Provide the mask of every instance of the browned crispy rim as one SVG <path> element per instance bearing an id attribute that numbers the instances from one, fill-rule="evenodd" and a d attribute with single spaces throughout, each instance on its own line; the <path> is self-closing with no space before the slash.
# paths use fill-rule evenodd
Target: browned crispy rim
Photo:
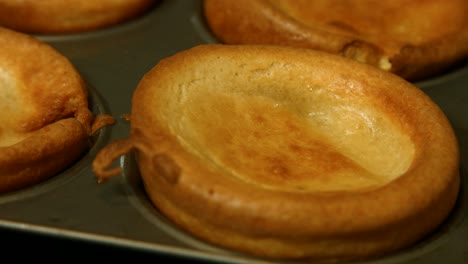
<path id="1" fill-rule="evenodd" d="M 205 0 L 203 7 L 205 20 L 215 36 L 223 43 L 230 44 L 263 44 L 286 45 L 316 49 L 342 55 L 377 67 L 396 74 L 408 80 L 415 81 L 434 76 L 454 67 L 468 57 L 468 34 L 466 30 L 452 35 L 444 36 L 439 39 L 420 46 L 408 45 L 401 46 L 400 50 L 394 54 L 386 54 L 383 47 L 376 46 L 375 44 L 359 38 L 347 36 L 317 28 L 310 28 L 291 18 L 265 0 L 251 1 L 227 1 Z"/>
<path id="2" fill-rule="evenodd" d="M 270 191 L 234 181 L 227 176 L 200 167 L 199 162 L 205 162 L 189 157 L 178 156 L 171 153 L 150 155 L 137 151 L 137 161 L 144 181 L 145 189 L 154 205 L 173 222 L 192 234 L 216 245 L 259 256 L 278 258 L 313 259 L 317 260 L 330 259 L 348 260 L 382 256 L 410 245 L 422 239 L 441 223 L 449 213 L 455 202 L 458 191 L 459 182 L 458 173 L 453 170 L 438 189 L 425 185 L 419 185 L 414 182 L 423 180 L 432 181 L 432 177 L 411 172 L 383 188 L 369 192 L 357 193 L 291 193 Z M 191 173 L 190 179 L 185 176 Z"/>
<path id="3" fill-rule="evenodd" d="M 151 200 L 166 216 L 189 232 L 215 244 L 256 255 L 281 258 L 342 259 L 356 259 L 385 254 L 409 245 L 425 236 L 444 220 L 455 203 L 459 186 L 459 155 L 456 139 L 445 116 L 435 104 L 417 88 L 400 79 L 388 74 L 386 83 L 395 89 L 385 91 L 397 94 L 401 112 L 415 117 L 409 127 L 413 129 L 410 133 L 416 149 L 416 154 L 411 167 L 406 173 L 388 184 L 376 189 L 361 191 L 312 192 L 292 192 L 266 189 L 235 179 L 206 159 L 194 155 L 184 148 L 177 137 L 165 128 L 157 114 L 159 103 L 152 101 L 160 88 L 156 83 L 164 83 L 164 74 L 183 60 L 185 65 L 202 61 L 206 52 L 218 52 L 219 56 L 237 57 L 244 52 L 275 57 L 281 49 L 280 47 L 263 47 L 207 45 L 195 48 L 164 60 L 144 77 L 134 95 L 132 111 L 132 129 L 130 137 L 104 148 L 95 161 L 96 175 L 102 180 L 108 177 L 102 170 L 109 164 L 108 160 L 135 149 L 138 164 L 147 192 Z M 376 76 L 384 77 L 379 70 L 357 63 L 352 65 L 356 72 L 365 72 L 366 79 L 376 90 L 382 85 Z M 292 61 L 311 60 L 315 59 L 312 53 L 296 50 L 295 54 L 290 50 L 287 57 Z M 343 62 L 329 73 L 340 72 L 340 67 L 352 62 Z M 333 60 L 341 60 L 334 56 Z"/>
<path id="4" fill-rule="evenodd" d="M 2 0 L 0 3 L 0 25 L 2 25 L 22 32 L 36 34 L 53 34 L 74 33 L 83 32 L 100 29 L 121 23 L 127 21 L 140 15 L 150 8 L 158 0 L 106 1 L 88 1 L 84 0 L 64 1 L 37 1 L 33 0 L 25 1 L 8 1 Z"/>
<path id="5" fill-rule="evenodd" d="M 0 192 L 13 191 L 35 184 L 48 178 L 58 173 L 77 159 L 90 145 L 89 137 L 84 126 L 76 118 L 69 118 L 60 120 L 40 129 L 24 140 L 14 145 L 0 148 Z"/>
<path id="6" fill-rule="evenodd" d="M 402 47 L 399 53 L 390 59 L 392 66 L 392 72 L 405 78 L 416 81 L 416 80 L 420 80 L 441 74 L 458 66 L 466 61 L 468 54 L 468 31 L 464 31 L 433 42 L 420 46 L 415 46 L 407 45 Z"/>
<path id="7" fill-rule="evenodd" d="M 334 35 L 325 31 L 319 30 L 311 30 L 301 24 L 297 23 L 293 20 L 277 10 L 265 1 L 236 1 L 235 3 L 231 1 L 216 1 L 205 0 L 203 6 L 204 17 L 208 25 L 216 37 L 222 42 L 228 44 L 283 44 L 300 47 L 318 49 L 333 53 L 339 53 L 346 45 L 351 43 L 353 40 L 344 36 Z M 244 19 L 238 19 L 241 14 Z"/>
<path id="8" fill-rule="evenodd" d="M 25 139 L 13 145 L 4 147 L 0 147 L 0 193 L 18 190 L 36 184 L 54 176 L 71 166 L 74 162 L 80 158 L 82 154 L 90 148 L 92 144 L 91 136 L 105 126 L 112 125 L 115 121 L 112 116 L 105 114 L 100 114 L 94 117 L 92 115 L 78 114 L 74 117 L 62 119 L 43 127 L 32 133 Z M 77 111 L 91 113 L 86 108 L 84 111 Z"/>

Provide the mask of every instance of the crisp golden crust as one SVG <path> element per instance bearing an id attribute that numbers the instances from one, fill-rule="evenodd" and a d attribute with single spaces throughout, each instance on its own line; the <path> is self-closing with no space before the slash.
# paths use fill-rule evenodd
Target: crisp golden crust
<path id="1" fill-rule="evenodd" d="M 459 153 L 457 141 L 449 122 L 437 105 L 419 89 L 397 76 L 364 64 L 325 52 L 276 46 L 226 45 L 201 45 L 164 59 L 144 76 L 133 95 L 130 136 L 106 147 L 98 154 L 93 166 L 101 182 L 119 170 L 105 171 L 111 160 L 134 149 L 145 188 L 151 200 L 162 213 L 189 232 L 214 244 L 254 255 L 278 258 L 329 260 L 361 259 L 390 253 L 416 242 L 428 234 L 446 218 L 455 203 L 459 186 Z"/>
<path id="2" fill-rule="evenodd" d="M 358 0 L 339 1 L 275 0 L 243 0 L 239 1 L 219 0 L 204 0 L 204 14 L 208 25 L 216 37 L 225 44 L 277 44 L 318 49 L 352 58 L 394 73 L 409 80 L 418 80 L 436 75 L 460 62 L 468 56 L 468 15 L 468 2 L 463 0 L 386 1 Z"/>
<path id="3" fill-rule="evenodd" d="M 0 192 L 5 192 L 18 189 L 38 183 L 56 174 L 74 162 L 90 146 L 89 135 L 85 132 L 81 123 L 73 118 L 68 118 L 53 123 L 37 130 L 29 137 L 13 145 L 0 147 Z"/>
<path id="4" fill-rule="evenodd" d="M 94 126 L 95 117 L 88 108 L 87 93 L 84 82 L 70 61 L 48 45 L 30 36 L 4 28 L 0 27 L 0 85 L 1 89 L 0 98 L 1 102 L 0 107 L 0 192 L 15 190 L 41 181 L 54 175 L 68 166 L 90 147 L 90 135 L 105 125 L 112 122 L 103 122 Z M 102 120 L 100 116 L 95 120 Z"/>
<path id="5" fill-rule="evenodd" d="M 11 28 L 18 31 L 36 34 L 59 34 L 84 32 L 109 27 L 132 19 L 148 10 L 157 0 L 95 0 L 91 1 L 85 0 L 70 0 L 66 1 L 58 0 L 39 1 L 33 0 L 14 1 L 4 0 L 0 0 L 0 25 Z"/>

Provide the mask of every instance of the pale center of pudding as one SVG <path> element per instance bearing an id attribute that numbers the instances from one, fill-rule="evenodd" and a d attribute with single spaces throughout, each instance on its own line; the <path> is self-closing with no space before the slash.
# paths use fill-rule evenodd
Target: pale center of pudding
<path id="1" fill-rule="evenodd" d="M 18 121 L 21 110 L 21 105 L 17 93 L 17 84 L 14 77 L 1 67 L 0 68 L 0 136 L 0 147 L 9 146 L 22 140 L 26 136 L 19 133 L 15 131 Z"/>
<path id="2" fill-rule="evenodd" d="M 323 88 L 317 87 L 309 87 L 299 94 L 294 94 L 294 90 L 261 88 L 252 91 L 220 89 L 186 89 L 183 93 L 184 99 L 176 107 L 181 111 L 179 116 L 173 118 L 174 123 L 171 127 L 185 145 L 195 153 L 212 162 L 225 173 L 250 183 L 267 188 L 294 191 L 330 191 L 363 189 L 381 186 L 404 174 L 411 165 L 415 153 L 414 144 L 395 121 L 363 100 L 348 100 L 342 96 L 337 96 Z"/>

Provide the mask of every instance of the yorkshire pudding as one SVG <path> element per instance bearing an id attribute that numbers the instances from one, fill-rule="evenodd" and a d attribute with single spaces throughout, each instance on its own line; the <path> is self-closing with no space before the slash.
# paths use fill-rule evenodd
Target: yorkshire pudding
<path id="1" fill-rule="evenodd" d="M 362 259 L 390 253 L 419 241 L 441 224 L 454 206 L 459 188 L 459 151 L 456 137 L 448 120 L 441 110 L 427 95 L 410 83 L 395 75 L 341 56 L 315 50 L 278 46 L 233 45 L 209 44 L 191 48 L 162 60 L 142 78 L 132 98 L 131 131 L 129 137 L 112 142 L 98 153 L 92 165 L 100 183 L 119 173 L 121 168 L 110 168 L 113 160 L 133 150 L 149 198 L 158 209 L 176 224 L 196 236 L 217 245 L 253 255 L 274 258 L 332 260 Z"/>
<path id="2" fill-rule="evenodd" d="M 269 44 L 288 45 L 316 49 L 346 56 L 396 74 L 408 80 L 414 81 L 435 76 L 456 66 L 468 57 L 468 0 L 441 0 L 413 1 L 398 0 L 393 1 L 351 0 L 241 0 L 237 1 L 223 0 L 204 0 L 204 16 L 208 26 L 216 37 L 224 44 Z"/>
<path id="3" fill-rule="evenodd" d="M 113 122 L 112 116 L 100 115 L 96 118 L 88 108 L 87 93 L 84 83 L 79 74 L 70 62 L 63 56 L 51 47 L 30 36 L 4 28 L 0 27 L 0 99 L 0 193 L 19 189 L 37 183 L 53 176 L 72 164 L 90 145 L 90 136 L 102 126 Z"/>
<path id="4" fill-rule="evenodd" d="M 55 34 L 76 33 L 90 31 L 107 27 L 127 21 L 145 12 L 157 0 L 95 0 L 91 1 L 87 0 L 49 0 L 45 1 L 29 0 L 16 1 L 6 0 L 0 0 L 0 26 L 4 26 L 22 32 L 34 34 Z"/>

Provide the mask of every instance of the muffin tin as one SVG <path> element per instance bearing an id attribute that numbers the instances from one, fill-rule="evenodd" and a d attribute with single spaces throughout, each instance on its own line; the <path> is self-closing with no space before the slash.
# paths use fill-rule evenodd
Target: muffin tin
<path id="1" fill-rule="evenodd" d="M 92 148 L 75 164 L 60 174 L 44 182 L 21 190 L 0 195 L 0 232 L 20 231 L 24 234 L 40 234 L 43 238 L 56 237 L 79 241 L 96 247 L 100 245 L 132 250 L 157 256 L 164 255 L 209 262 L 230 263 L 251 263 L 276 262 L 241 254 L 210 245 L 182 231 L 159 213 L 147 199 L 132 153 L 124 156 L 114 164 L 123 168 L 122 175 L 114 177 L 102 184 L 98 183 L 91 169 L 91 162 L 98 151 L 107 143 L 128 136 L 130 125 L 123 116 L 131 112 L 131 97 L 141 77 L 161 59 L 199 44 L 217 42 L 206 26 L 201 12 L 202 2 L 177 0 L 167 1 L 161 0 L 148 12 L 136 19 L 108 29 L 78 34 L 36 37 L 54 47 L 72 61 L 87 83 L 91 107 L 94 113 L 107 113 L 116 117 L 116 124 L 103 129 L 95 136 Z M 468 220 L 465 215 L 468 210 L 467 178 L 468 152 L 468 119 L 465 115 L 468 111 L 468 64 L 464 63 L 455 69 L 443 75 L 415 83 L 439 105 L 452 123 L 460 143 L 461 159 L 461 191 L 455 208 L 445 223 L 430 236 L 413 246 L 391 255 L 358 263 L 394 264 L 413 263 L 443 263 L 460 264 L 468 262 Z"/>

